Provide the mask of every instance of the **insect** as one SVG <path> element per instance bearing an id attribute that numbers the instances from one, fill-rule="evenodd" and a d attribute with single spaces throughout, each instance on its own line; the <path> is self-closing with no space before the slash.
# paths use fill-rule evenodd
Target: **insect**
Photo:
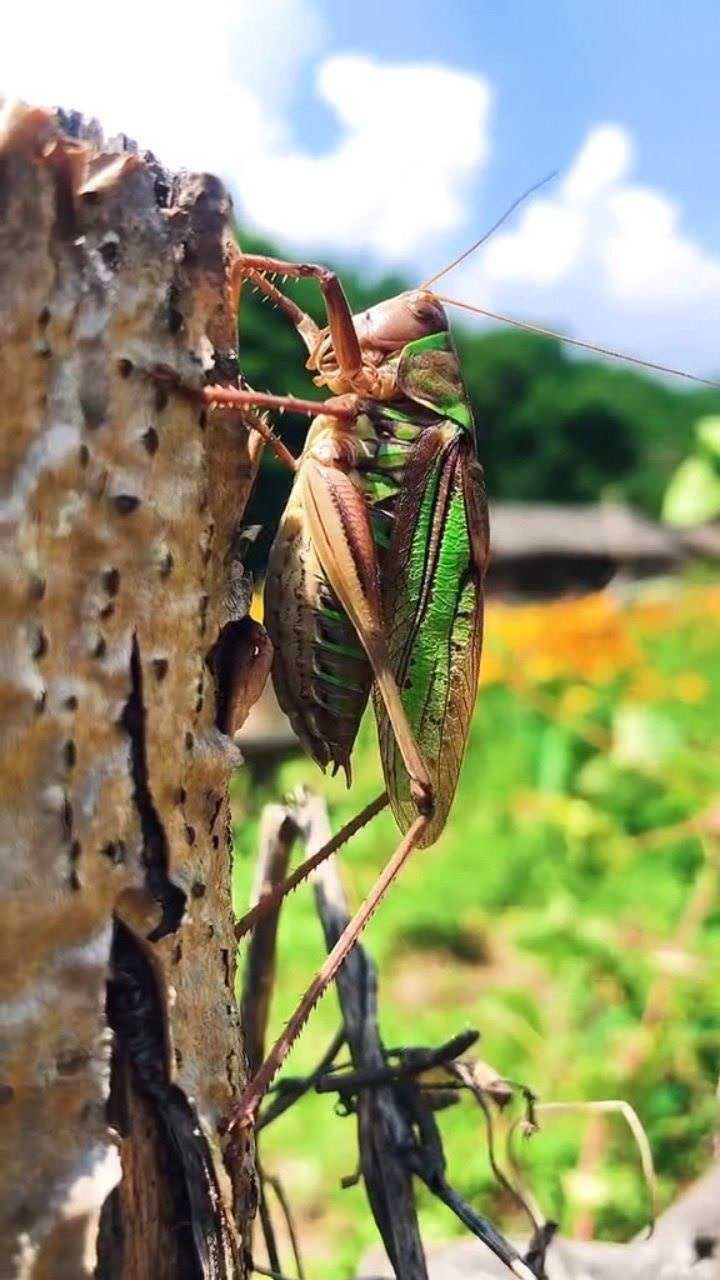
<path id="1" fill-rule="evenodd" d="M 241 1114 L 250 1116 L 308 1014 L 413 849 L 434 843 L 445 824 L 457 784 L 477 689 L 482 638 L 483 578 L 488 556 L 487 506 L 472 417 L 444 307 L 428 290 L 413 290 L 353 317 L 337 276 L 324 268 L 244 254 L 239 268 L 285 312 L 306 344 L 315 381 L 333 393 L 315 414 L 301 458 L 294 462 L 295 483 L 271 553 L 266 581 L 265 622 L 276 651 L 272 674 L 278 696 L 304 746 L 320 765 L 350 771 L 350 758 L 359 723 L 372 689 L 387 795 L 404 838 L 241 1100 Z M 269 272 L 317 278 L 325 301 L 328 324 L 323 330 L 264 277 Z M 297 400 L 209 387 L 206 396 L 213 404 L 296 407 Z"/>
<path id="2" fill-rule="evenodd" d="M 304 341 L 315 382 L 333 394 L 323 403 L 224 387 L 206 387 L 205 399 L 216 407 L 289 409 L 314 415 L 303 452 L 297 461 L 266 426 L 259 427 L 277 454 L 295 473 L 294 486 L 270 556 L 265 595 L 266 626 L 275 647 L 273 678 L 278 697 L 306 749 L 322 767 L 344 768 L 349 780 L 351 752 L 363 710 L 372 691 L 386 791 L 237 924 L 238 936 L 389 801 L 403 837 L 371 890 L 324 963 L 231 1115 L 228 1128 L 251 1126 L 257 1106 L 313 1008 L 413 850 L 433 844 L 445 825 L 457 784 L 477 690 L 482 640 L 483 580 L 488 557 L 487 506 L 472 417 L 444 306 L 449 300 L 427 286 L 406 292 L 353 317 L 338 277 L 325 267 L 241 254 L 236 272 L 259 287 L 288 317 Z M 269 274 L 317 279 L 329 321 L 323 329 L 265 277 Z"/>

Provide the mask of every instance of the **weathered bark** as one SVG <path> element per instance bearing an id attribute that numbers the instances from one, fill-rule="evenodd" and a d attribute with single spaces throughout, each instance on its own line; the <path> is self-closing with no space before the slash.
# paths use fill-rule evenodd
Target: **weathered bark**
<path id="1" fill-rule="evenodd" d="M 0 814 L 1 838 L 0 1276 L 225 1277 L 244 1275 L 242 1240 L 254 1193 L 252 1164 L 227 1172 L 217 1127 L 245 1078 L 234 982 L 227 785 L 240 753 L 218 725 L 216 671 L 232 667 L 232 649 L 249 641 L 232 553 L 252 477 L 244 430 L 236 417 L 208 420 L 196 395 L 205 380 L 229 380 L 235 368 L 235 322 L 226 271 L 236 251 L 229 228 L 230 200 L 214 178 L 169 174 L 123 139 L 105 145 L 97 129 L 74 117 L 7 106 L 0 113 L 0 587 L 2 593 Z M 161 383 L 150 374 L 160 365 L 169 376 Z"/>

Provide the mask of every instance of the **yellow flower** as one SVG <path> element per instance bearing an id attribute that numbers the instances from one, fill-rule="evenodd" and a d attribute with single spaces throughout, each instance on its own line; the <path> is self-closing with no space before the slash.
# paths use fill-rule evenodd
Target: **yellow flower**
<path id="1" fill-rule="evenodd" d="M 574 684 L 567 687 L 560 698 L 559 705 L 560 711 L 569 717 L 581 716 L 589 712 L 598 700 L 595 691 L 587 685 Z"/>
<path id="2" fill-rule="evenodd" d="M 667 695 L 667 686 L 662 676 L 653 668 L 646 666 L 641 666 L 638 670 L 627 690 L 627 697 L 628 701 L 647 702 L 658 701 Z"/>
<path id="3" fill-rule="evenodd" d="M 530 655 L 525 665 L 525 673 L 530 680 L 539 683 L 546 682 L 562 675 L 562 664 L 558 662 L 557 657 L 551 653 L 539 651 Z"/>
<path id="4" fill-rule="evenodd" d="M 697 672 L 689 671 L 679 675 L 675 681 L 675 692 L 682 701 L 697 704 L 708 694 L 708 681 Z"/>

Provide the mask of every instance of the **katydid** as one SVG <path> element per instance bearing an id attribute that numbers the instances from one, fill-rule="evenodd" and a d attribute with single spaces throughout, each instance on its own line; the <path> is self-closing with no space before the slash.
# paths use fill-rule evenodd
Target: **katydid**
<path id="1" fill-rule="evenodd" d="M 387 795 L 404 838 L 382 876 L 339 942 L 243 1098 L 235 1118 L 249 1119 L 307 1016 L 412 850 L 435 842 L 445 824 L 456 787 L 477 690 L 482 636 L 482 585 L 488 553 L 487 506 L 470 410 L 444 308 L 425 290 L 407 292 L 353 318 L 338 277 L 323 268 L 243 254 L 239 270 L 272 297 L 294 323 L 309 352 L 308 366 L 334 395 L 318 408 L 295 472 L 294 487 L 270 555 L 265 594 L 265 624 L 275 647 L 273 678 L 278 697 L 303 744 L 320 765 L 350 770 L 351 748 L 372 687 Z M 317 277 L 327 306 L 328 328 L 321 329 L 264 277 L 267 272 Z M 214 404 L 297 407 L 298 401 L 208 387 L 206 397 Z"/>
<path id="2" fill-rule="evenodd" d="M 470 408 L 443 303 L 455 303 L 430 290 L 437 278 L 353 317 L 338 277 L 324 267 L 241 254 L 237 275 L 254 283 L 288 316 L 306 345 L 315 382 L 333 393 L 324 403 L 225 387 L 206 387 L 205 399 L 215 407 L 289 409 L 315 415 L 298 461 L 260 420 L 258 426 L 283 462 L 295 471 L 294 487 L 271 552 L 266 583 L 265 622 L 275 648 L 273 679 L 278 698 L 306 749 L 322 767 L 343 768 L 350 779 L 350 756 L 362 714 L 372 689 L 386 792 L 237 923 L 237 937 L 389 801 L 403 838 L 369 894 L 321 968 L 231 1116 L 228 1126 L 251 1125 L 259 1102 L 314 1007 L 413 849 L 433 844 L 444 827 L 458 780 L 477 691 L 482 638 L 483 580 L 488 557 L 487 505 Z M 317 278 L 325 303 L 328 325 L 321 328 L 266 278 L 267 274 Z"/>

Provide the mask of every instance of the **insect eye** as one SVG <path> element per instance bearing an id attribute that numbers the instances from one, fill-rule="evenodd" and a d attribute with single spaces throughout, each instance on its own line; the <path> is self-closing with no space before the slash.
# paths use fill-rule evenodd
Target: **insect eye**
<path id="1" fill-rule="evenodd" d="M 443 306 L 429 294 L 417 294 L 411 304 L 412 313 L 428 332 L 442 332 L 448 329 L 447 318 Z"/>

